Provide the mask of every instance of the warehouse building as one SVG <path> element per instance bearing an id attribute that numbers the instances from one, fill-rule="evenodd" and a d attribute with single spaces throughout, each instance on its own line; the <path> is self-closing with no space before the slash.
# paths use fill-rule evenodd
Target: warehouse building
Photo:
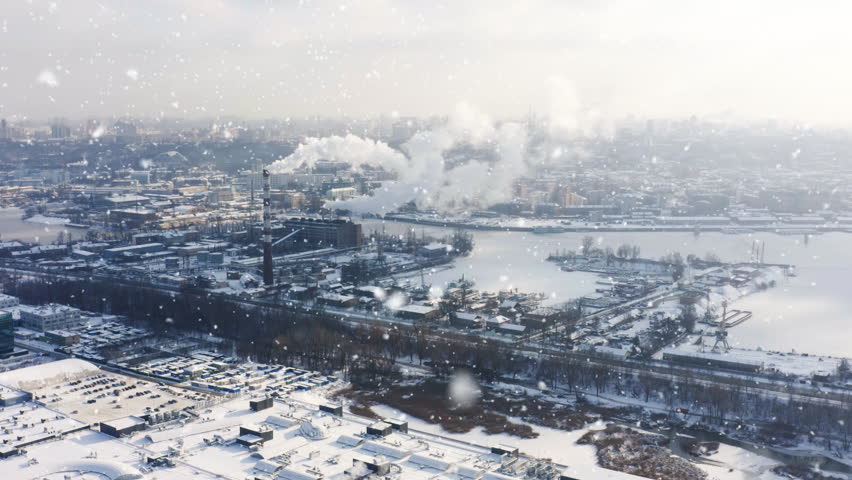
<path id="1" fill-rule="evenodd" d="M 395 313 L 398 317 L 410 320 L 421 321 L 436 319 L 441 316 L 441 312 L 439 308 L 424 305 L 410 304 L 399 308 Z"/>
<path id="2" fill-rule="evenodd" d="M 663 352 L 663 359 L 671 362 L 704 367 L 708 367 L 747 372 L 754 373 L 760 372 L 763 368 L 763 362 L 753 362 L 741 359 L 739 360 L 725 357 L 717 354 L 692 353 L 669 351 Z"/>
<path id="3" fill-rule="evenodd" d="M 104 252 L 104 257 L 109 260 L 116 259 L 121 257 L 141 255 L 141 254 L 158 252 L 166 249 L 162 243 L 146 243 L 144 244 L 135 245 L 106 249 Z"/>
<path id="4" fill-rule="evenodd" d="M 135 432 L 143 430 L 147 427 L 146 421 L 142 418 L 134 416 L 130 416 L 100 423 L 100 431 L 108 435 L 118 438 L 129 435 Z"/>
<path id="5" fill-rule="evenodd" d="M 363 244 L 363 237 L 361 225 L 343 219 L 331 220 L 304 218 L 291 218 L 283 223 L 289 232 L 298 232 L 296 241 L 342 248 L 358 247 Z"/>
<path id="6" fill-rule="evenodd" d="M 14 321 L 11 312 L 4 311 L 0 311 L 0 354 L 6 354 L 11 353 L 14 349 Z"/>
<path id="7" fill-rule="evenodd" d="M 0 293 L 0 308 L 7 308 L 14 307 L 19 305 L 19 299 L 13 296 Z"/>
<path id="8" fill-rule="evenodd" d="M 47 305 L 19 307 L 21 323 L 25 328 L 44 332 L 45 331 L 66 329 L 80 323 L 80 310 L 69 306 L 56 304 L 45 304 Z"/>

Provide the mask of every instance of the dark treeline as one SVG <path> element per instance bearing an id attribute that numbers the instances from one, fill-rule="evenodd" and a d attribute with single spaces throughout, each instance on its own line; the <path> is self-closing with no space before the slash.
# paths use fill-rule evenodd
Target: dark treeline
<path id="1" fill-rule="evenodd" d="M 317 342 L 335 340 L 335 345 L 352 337 L 354 331 L 342 323 L 323 316 L 309 315 L 301 310 L 283 305 L 269 308 L 255 307 L 221 296 L 190 288 L 177 292 L 135 287 L 103 280 L 37 279 L 24 280 L 6 278 L 4 291 L 20 298 L 24 303 L 41 304 L 53 302 L 70 305 L 85 310 L 126 316 L 131 322 L 147 326 L 157 334 L 175 330 L 201 332 L 232 340 L 248 355 L 266 354 L 265 344 L 275 344 L 279 350 L 289 346 L 292 350 L 287 355 L 302 355 L 301 361 L 318 370 L 328 371 L 342 368 L 343 364 L 321 354 L 323 361 L 317 363 Z M 280 345 L 273 343 L 283 336 L 288 337 L 288 344 Z"/>
<path id="2" fill-rule="evenodd" d="M 477 340 L 473 343 L 463 335 L 438 337 L 427 328 L 397 326 L 390 328 L 363 326 L 354 327 L 323 312 L 309 313 L 297 308 L 280 305 L 265 307 L 250 306 L 235 300 L 193 289 L 174 292 L 128 286 L 124 284 L 99 280 L 88 281 L 67 279 L 28 279 L 6 277 L 5 291 L 29 304 L 60 303 L 86 310 L 127 316 L 130 321 L 151 328 L 157 335 L 173 330 L 208 333 L 235 341 L 239 353 L 263 361 L 297 365 L 328 373 L 339 371 L 356 376 L 353 380 L 380 383 L 393 380 L 397 361 L 431 365 L 437 375 L 445 376 L 461 365 L 487 380 L 495 380 L 504 375 L 515 376 L 530 369 L 533 365 L 503 342 Z"/>
<path id="3" fill-rule="evenodd" d="M 458 368 L 469 369 L 483 381 L 531 376 L 552 386 L 564 387 L 572 391 L 616 395 L 653 403 L 671 412 L 684 408 L 701 417 L 704 423 L 721 425 L 732 430 L 748 429 L 766 443 L 782 443 L 798 434 L 817 435 L 827 448 L 849 450 L 852 431 L 852 396 L 847 396 L 842 406 L 816 401 L 803 402 L 750 388 L 747 381 L 730 385 L 710 385 L 684 377 L 661 377 L 648 374 L 637 375 L 584 360 L 575 355 L 554 356 L 526 354 L 503 342 L 458 334 L 436 333 L 425 327 L 397 325 L 392 327 L 354 326 L 323 312 L 312 313 L 283 305 L 256 307 L 223 297 L 196 290 L 168 292 L 101 281 L 24 279 L 6 277 L 5 291 L 30 304 L 57 302 L 92 311 L 125 315 L 131 322 L 144 324 L 159 334 L 172 330 L 202 332 L 234 340 L 239 354 L 261 361 L 295 365 L 328 373 L 341 372 L 358 387 L 373 389 L 388 385 L 398 378 L 400 362 L 429 366 L 437 376 L 446 377 Z M 747 425 L 742 418 L 758 424 Z"/>
<path id="4" fill-rule="evenodd" d="M 699 416 L 705 425 L 715 424 L 731 432 L 745 429 L 762 442 L 776 445 L 794 441 L 797 435 L 803 434 L 820 441 L 825 448 L 849 451 L 852 446 L 852 395 L 845 395 L 839 405 L 817 400 L 802 401 L 783 394 L 770 394 L 751 387 L 748 380 L 731 377 L 730 384 L 711 384 L 682 376 L 655 376 L 649 373 L 637 374 L 593 364 L 571 356 L 561 358 L 549 357 L 538 362 L 536 373 L 537 377 L 551 385 L 562 385 L 573 391 L 592 392 L 599 395 L 616 395 L 654 403 L 671 414 L 682 410 Z"/>

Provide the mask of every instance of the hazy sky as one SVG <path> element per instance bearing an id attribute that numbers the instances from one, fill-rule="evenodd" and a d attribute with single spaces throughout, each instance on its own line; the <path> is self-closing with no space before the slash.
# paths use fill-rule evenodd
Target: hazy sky
<path id="1" fill-rule="evenodd" d="M 4 0 L 0 9 L 0 116 L 42 118 L 59 115 L 75 118 L 102 115 L 158 115 L 199 117 L 230 115 L 264 118 L 311 115 L 444 114 L 463 100 L 495 116 L 521 115 L 531 110 L 571 117 L 609 118 L 632 114 L 639 116 L 728 115 L 751 118 L 779 118 L 852 127 L 852 68 L 849 63 L 852 37 L 847 25 L 852 9 L 849 2 L 636 0 L 470 1 L 381 0 L 316 2 L 245 0 Z"/>

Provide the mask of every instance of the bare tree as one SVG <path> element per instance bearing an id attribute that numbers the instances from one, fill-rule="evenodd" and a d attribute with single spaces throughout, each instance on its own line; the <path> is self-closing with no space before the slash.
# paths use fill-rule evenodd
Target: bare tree
<path id="1" fill-rule="evenodd" d="M 631 249 L 631 258 L 634 260 L 638 259 L 640 255 L 640 249 L 639 245 L 633 245 Z"/>
<path id="2" fill-rule="evenodd" d="M 593 237 L 588 235 L 583 237 L 582 242 L 582 251 L 584 256 L 589 256 L 593 250 L 595 241 Z"/>

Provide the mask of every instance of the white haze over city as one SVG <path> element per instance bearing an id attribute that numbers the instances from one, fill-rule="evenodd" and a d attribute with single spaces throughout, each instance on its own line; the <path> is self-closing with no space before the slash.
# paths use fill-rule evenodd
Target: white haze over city
<path id="1" fill-rule="evenodd" d="M 553 77 L 568 88 L 564 99 L 580 105 L 588 118 L 712 116 L 723 120 L 776 118 L 813 124 L 852 125 L 846 90 L 852 79 L 852 71 L 842 60 L 852 46 L 846 20 L 851 12 L 849 2 L 739 1 L 705 2 L 665 0 L 650 1 L 426 2 L 371 0 L 360 2 L 237 0 L 154 0 L 143 2 L 80 0 L 13 0 L 4 2 L 0 18 L 0 39 L 4 46 L 0 64 L 0 115 L 17 120 L 62 116 L 80 119 L 92 115 L 204 118 L 237 115 L 249 118 L 279 118 L 309 116 L 445 115 L 461 100 L 485 107 L 495 118 L 519 118 L 531 110 L 546 114 L 554 104 L 547 87 Z"/>

